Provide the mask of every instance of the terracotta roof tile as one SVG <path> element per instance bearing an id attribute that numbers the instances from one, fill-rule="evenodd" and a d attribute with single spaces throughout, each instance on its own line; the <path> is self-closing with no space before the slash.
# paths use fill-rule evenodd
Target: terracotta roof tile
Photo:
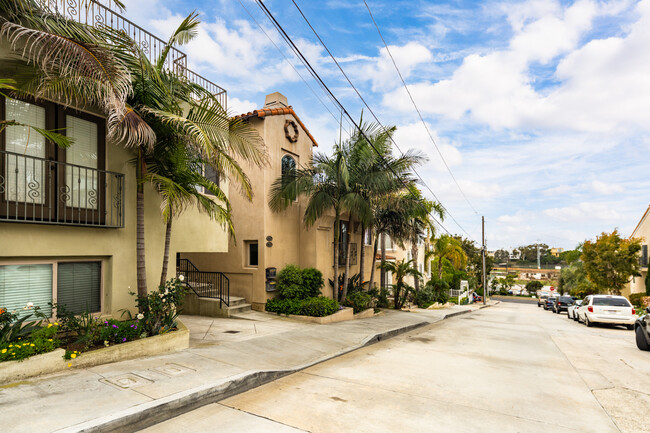
<path id="1" fill-rule="evenodd" d="M 312 142 L 314 147 L 319 147 L 316 141 L 309 131 L 294 111 L 292 106 L 288 107 L 266 108 L 258 109 L 235 117 L 240 118 L 243 120 L 247 120 L 254 117 L 263 118 L 268 116 L 281 115 L 285 115 L 289 114 L 293 116 L 305 132 Z"/>

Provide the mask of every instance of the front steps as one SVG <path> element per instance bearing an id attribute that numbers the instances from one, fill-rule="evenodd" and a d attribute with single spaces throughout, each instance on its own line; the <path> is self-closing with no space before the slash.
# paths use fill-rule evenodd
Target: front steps
<path id="1" fill-rule="evenodd" d="M 231 296 L 229 299 L 229 306 L 226 306 L 224 302 L 220 305 L 219 299 L 198 297 L 195 293 L 191 292 L 186 295 L 182 309 L 183 314 L 211 317 L 217 317 L 228 318 L 234 315 L 244 313 L 251 310 L 251 304 L 247 303 L 245 298 Z"/>

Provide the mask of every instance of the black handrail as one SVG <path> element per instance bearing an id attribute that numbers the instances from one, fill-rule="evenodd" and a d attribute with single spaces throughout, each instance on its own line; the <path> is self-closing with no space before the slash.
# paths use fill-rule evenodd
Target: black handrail
<path id="1" fill-rule="evenodd" d="M 184 279 L 183 283 L 195 293 L 199 297 L 215 299 L 219 299 L 221 308 L 223 304 L 229 307 L 229 280 L 227 276 L 221 272 L 215 272 L 201 271 L 188 259 L 181 259 L 177 256 L 177 276 L 183 275 Z"/>

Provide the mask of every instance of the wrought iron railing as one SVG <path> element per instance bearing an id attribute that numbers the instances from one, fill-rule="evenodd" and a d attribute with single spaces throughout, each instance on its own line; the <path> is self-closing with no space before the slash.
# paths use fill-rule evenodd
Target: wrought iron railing
<path id="1" fill-rule="evenodd" d="M 116 228 L 124 226 L 124 174 L 37 157 L 4 151 L 0 151 L 0 221 L 13 222 L 90 226 Z"/>
<path id="2" fill-rule="evenodd" d="M 177 276 L 183 275 L 184 279 L 184 284 L 190 289 L 199 297 L 217 299 L 220 301 L 220 306 L 224 305 L 229 306 L 229 280 L 227 276 L 220 272 L 209 272 L 201 271 L 188 259 L 182 259 L 177 256 L 177 261 L 176 265 L 177 271 Z"/>
<path id="3" fill-rule="evenodd" d="M 161 39 L 119 14 L 114 9 L 118 9 L 111 0 L 104 0 L 105 6 L 97 1 L 85 0 L 38 0 L 43 7 L 66 18 L 92 26 L 104 26 L 123 31 L 139 44 L 142 50 L 152 62 L 156 62 L 167 42 Z M 203 87 L 215 95 L 220 104 L 227 109 L 227 91 L 214 83 L 187 68 L 187 55 L 173 46 L 165 60 L 165 67 L 179 75 L 185 77 L 190 81 Z"/>

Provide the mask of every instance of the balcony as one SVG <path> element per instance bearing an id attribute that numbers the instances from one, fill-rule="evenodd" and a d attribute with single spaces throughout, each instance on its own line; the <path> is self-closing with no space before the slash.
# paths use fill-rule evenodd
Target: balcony
<path id="1" fill-rule="evenodd" d="M 124 227 L 124 175 L 119 173 L 10 152 L 0 151 L 0 222 L 11 222 L 118 228 Z"/>
<path id="2" fill-rule="evenodd" d="M 166 42 L 142 28 L 113 10 L 117 9 L 111 0 L 104 1 L 108 7 L 95 1 L 83 0 L 38 0 L 41 7 L 69 19 L 92 26 L 107 26 L 113 29 L 123 31 L 139 44 L 142 50 L 152 62 L 156 62 L 166 44 Z M 227 109 L 227 95 L 226 90 L 187 68 L 187 55 L 173 46 L 166 59 L 165 67 L 169 70 L 206 89 L 215 96 L 224 109 Z"/>

